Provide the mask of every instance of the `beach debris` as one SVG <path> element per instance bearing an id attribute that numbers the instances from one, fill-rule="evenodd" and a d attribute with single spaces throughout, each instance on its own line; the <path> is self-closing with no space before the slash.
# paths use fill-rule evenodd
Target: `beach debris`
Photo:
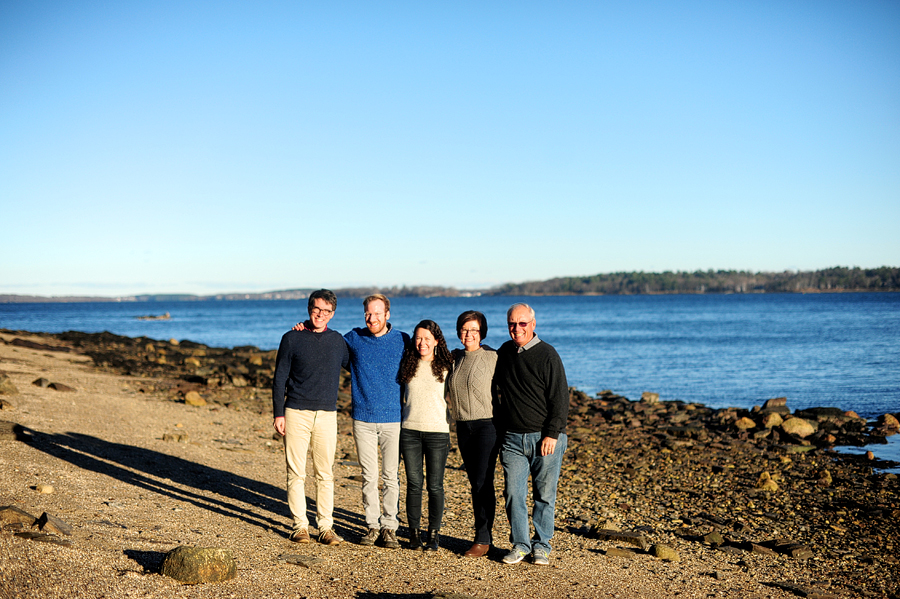
<path id="1" fill-rule="evenodd" d="M 60 534 L 68 536 L 72 534 L 73 530 L 72 526 L 55 516 L 46 512 L 44 512 L 38 519 L 35 524 L 42 532 L 47 533 Z"/>
<path id="2" fill-rule="evenodd" d="M 57 382 L 53 382 L 48 385 L 48 388 L 58 391 L 63 392 L 75 392 L 76 390 L 75 388 L 65 384 Z"/>
<path id="3" fill-rule="evenodd" d="M 0 527 L 5 529 L 10 528 L 32 527 L 38 519 L 36 517 L 17 507 L 8 505 L 0 508 Z"/>
<path id="4" fill-rule="evenodd" d="M 160 568 L 161 574 L 187 584 L 213 583 L 226 581 L 235 578 L 237 574 L 236 564 L 231 549 L 179 546 L 167 553 Z"/>
<path id="5" fill-rule="evenodd" d="M 50 385 L 51 381 L 43 377 L 41 377 L 31 382 L 34 385 L 42 388 L 46 388 Z"/>
<path id="6" fill-rule="evenodd" d="M 4 374 L 0 374 L 0 394 L 7 395 L 14 395 L 18 394 L 18 390 L 8 375 Z"/>
<path id="7" fill-rule="evenodd" d="M 650 553 L 655 557 L 662 560 L 672 562 L 676 562 L 680 561 L 680 556 L 677 550 L 666 544 L 654 544 L 650 550 Z"/>
<path id="8" fill-rule="evenodd" d="M 310 568 L 316 565 L 324 564 L 325 560 L 316 557 L 298 554 L 282 554 L 278 556 L 277 561 L 301 566 L 306 568 Z"/>

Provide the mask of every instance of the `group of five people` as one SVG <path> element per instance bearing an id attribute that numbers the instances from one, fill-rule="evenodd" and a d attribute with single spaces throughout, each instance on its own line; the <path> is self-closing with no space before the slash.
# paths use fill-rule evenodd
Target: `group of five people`
<path id="1" fill-rule="evenodd" d="M 526 304 L 514 304 L 506 313 L 510 339 L 496 351 L 481 343 L 488 331 L 485 315 L 476 311 L 463 312 L 457 320 L 457 334 L 464 348 L 450 352 L 439 325 L 428 319 L 416 325 L 412 338 L 390 326 L 390 299 L 378 293 L 363 300 L 365 326 L 341 335 L 327 327 L 338 305 L 335 293 L 324 289 L 312 293 L 308 300 L 308 319 L 283 336 L 277 355 L 273 391 L 274 428 L 285 438 L 288 504 L 293 520 L 291 541 L 311 543 L 305 493 L 306 461 L 309 452 L 316 480 L 316 512 L 319 543 L 336 546 L 343 541 L 334 530 L 333 470 L 337 433 L 336 410 L 341 367 L 351 371 L 352 429 L 363 480 L 362 501 L 367 530 L 358 543 L 398 549 L 399 465 L 402 456 L 406 474 L 406 500 L 409 547 L 437 551 L 444 507 L 443 475 L 450 447 L 450 422 L 455 420 L 458 445 L 471 487 L 475 534 L 467 557 L 481 557 L 490 550 L 496 505 L 494 473 L 498 455 L 505 474 L 504 494 L 512 548 L 501 560 L 512 565 L 530 555 L 534 564 L 549 564 L 557 485 L 565 447 L 569 395 L 563 364 L 554 348 L 537 337 L 535 311 Z M 428 528 L 421 529 L 423 488 L 428 494 Z M 532 482 L 533 516 L 530 520 L 527 503 L 529 477 Z"/>

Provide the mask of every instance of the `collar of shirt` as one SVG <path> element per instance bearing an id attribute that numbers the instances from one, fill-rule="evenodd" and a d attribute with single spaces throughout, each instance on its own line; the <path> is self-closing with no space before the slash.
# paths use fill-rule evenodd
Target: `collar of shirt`
<path id="1" fill-rule="evenodd" d="M 533 338 L 527 343 L 523 346 L 517 348 L 517 353 L 521 353 L 529 349 L 530 349 L 536 345 L 541 342 L 536 333 Z"/>

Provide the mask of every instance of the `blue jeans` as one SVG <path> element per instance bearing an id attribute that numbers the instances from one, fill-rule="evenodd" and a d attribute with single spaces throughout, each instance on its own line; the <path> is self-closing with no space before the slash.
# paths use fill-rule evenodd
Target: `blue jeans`
<path id="1" fill-rule="evenodd" d="M 515 433 L 505 432 L 500 451 L 500 459 L 504 470 L 506 509 L 511 531 L 510 540 L 515 549 L 528 553 L 540 548 L 547 554 L 551 552 L 550 540 L 553 536 L 555 524 L 555 506 L 559 476 L 563 457 L 567 444 L 567 437 L 564 433 L 560 434 L 553 454 L 546 456 L 540 455 L 541 433 Z M 532 481 L 534 538 L 530 538 L 529 514 L 527 507 L 528 480 L 530 475 Z"/>
<path id="2" fill-rule="evenodd" d="M 441 529 L 445 499 L 443 483 L 445 468 L 449 451 L 450 433 L 425 432 L 401 428 L 400 435 L 400 448 L 406 472 L 407 483 L 406 506 L 408 525 L 411 531 L 419 529 L 421 524 L 423 481 L 427 487 L 428 501 L 428 530 L 437 531 Z M 423 460 L 427 478 L 423 474 Z"/>

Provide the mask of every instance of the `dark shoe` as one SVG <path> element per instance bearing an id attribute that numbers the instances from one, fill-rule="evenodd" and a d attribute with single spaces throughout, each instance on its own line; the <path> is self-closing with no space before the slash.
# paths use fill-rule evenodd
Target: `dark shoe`
<path id="1" fill-rule="evenodd" d="M 319 535 L 318 539 L 319 543 L 324 544 L 330 546 L 335 546 L 340 545 L 343 539 L 339 536 L 331 529 L 327 529 Z"/>
<path id="2" fill-rule="evenodd" d="M 464 557 L 481 557 L 487 554 L 490 548 L 490 544 L 475 543 L 464 553 Z"/>
<path id="3" fill-rule="evenodd" d="M 289 540 L 296 543 L 305 544 L 309 544 L 311 540 L 307 528 L 301 528 L 303 529 L 294 530 L 289 537 Z"/>
<path id="4" fill-rule="evenodd" d="M 363 546 L 373 546 L 379 537 L 379 530 L 375 528 L 370 528 L 365 536 L 360 539 L 359 544 Z"/>
<path id="5" fill-rule="evenodd" d="M 377 544 L 385 548 L 396 549 L 400 547 L 400 545 L 396 537 L 395 531 L 383 527 L 378 538 Z"/>
<path id="6" fill-rule="evenodd" d="M 409 544 L 409 549 L 419 551 L 423 551 L 423 545 L 420 537 L 420 533 L 418 529 L 414 529 L 410 531 Z"/>
<path id="7" fill-rule="evenodd" d="M 428 532 L 428 538 L 425 544 L 424 551 L 438 551 L 439 547 L 439 535 L 438 531 L 433 530 Z"/>

